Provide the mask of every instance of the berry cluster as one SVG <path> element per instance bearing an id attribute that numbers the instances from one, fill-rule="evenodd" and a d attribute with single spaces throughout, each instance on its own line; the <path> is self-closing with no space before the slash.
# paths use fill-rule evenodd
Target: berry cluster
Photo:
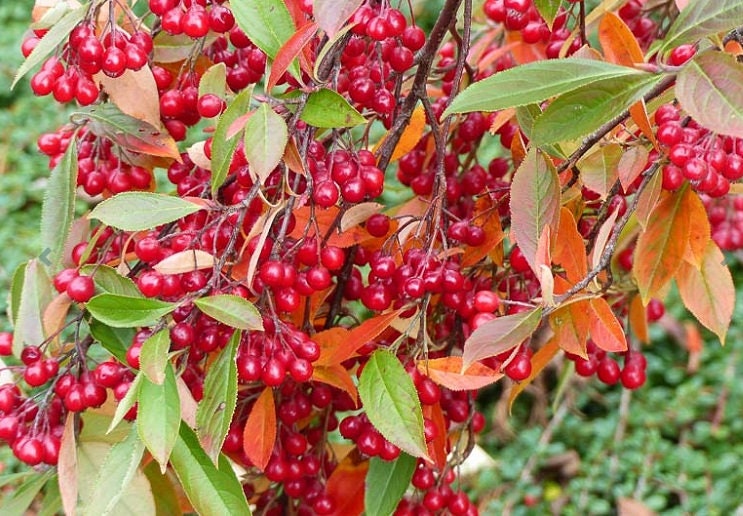
<path id="1" fill-rule="evenodd" d="M 620 367 L 618 361 L 599 348 L 589 339 L 586 351 L 589 358 L 585 359 L 576 355 L 567 354 L 566 356 L 575 363 L 575 370 L 578 375 L 589 378 L 595 374 L 601 382 L 607 385 L 613 385 L 621 381 L 622 387 L 633 390 L 640 388 L 646 382 L 646 359 L 640 351 L 629 351 L 624 354 L 624 367 Z"/>

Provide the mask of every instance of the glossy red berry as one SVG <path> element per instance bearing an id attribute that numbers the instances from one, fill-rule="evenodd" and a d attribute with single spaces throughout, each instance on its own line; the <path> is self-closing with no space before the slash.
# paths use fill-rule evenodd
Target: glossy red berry
<path id="1" fill-rule="evenodd" d="M 66 288 L 67 295 L 74 301 L 84 303 L 90 300 L 93 296 L 95 292 L 95 284 L 93 278 L 90 276 L 77 276 L 70 281 Z"/>

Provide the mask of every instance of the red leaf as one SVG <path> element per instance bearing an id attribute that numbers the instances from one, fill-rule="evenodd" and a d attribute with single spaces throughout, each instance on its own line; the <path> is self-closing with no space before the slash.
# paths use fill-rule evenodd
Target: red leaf
<path id="1" fill-rule="evenodd" d="M 625 335 L 621 325 L 617 319 L 607 301 L 602 298 L 592 298 L 589 303 L 590 311 L 590 332 L 592 339 L 597 346 L 602 349 L 609 352 L 622 352 L 627 350 L 627 343 Z"/>
<path id="2" fill-rule="evenodd" d="M 437 430 L 436 436 L 433 441 L 427 443 L 427 449 L 429 457 L 433 459 L 434 463 L 439 469 L 443 469 L 446 465 L 448 452 L 448 438 L 447 423 L 439 402 L 434 405 L 422 405 L 423 417 L 433 422 L 434 426 Z"/>
<path id="3" fill-rule="evenodd" d="M 470 390 L 477 390 L 497 381 L 505 375 L 478 362 L 472 364 L 462 373 L 463 361 L 461 356 L 451 356 L 442 358 L 426 360 L 419 360 L 416 365 L 419 371 L 428 376 L 436 383 L 455 391 Z"/>
<path id="4" fill-rule="evenodd" d="M 578 231 L 576 222 L 571 212 L 567 208 L 563 207 L 561 211 L 553 255 L 553 262 L 558 265 L 564 268 L 568 280 L 572 283 L 576 283 L 585 277 L 587 273 L 587 260 L 584 241 L 582 237 Z"/>
<path id="5" fill-rule="evenodd" d="M 313 22 L 306 22 L 290 37 L 278 51 L 272 64 L 268 81 L 266 87 L 266 91 L 270 91 L 276 84 L 289 67 L 293 61 L 312 40 L 317 32 L 317 24 Z"/>
<path id="6" fill-rule="evenodd" d="M 318 365 L 332 365 L 339 364 L 355 355 L 356 351 L 368 342 L 373 340 L 389 327 L 392 322 L 405 310 L 402 308 L 388 313 L 375 316 L 366 320 L 358 326 L 350 330 L 339 328 L 333 328 L 319 332 L 312 337 L 321 347 L 321 355 L 317 362 Z"/>
<path id="7" fill-rule="evenodd" d="M 272 388 L 266 387 L 253 406 L 246 422 L 243 434 L 243 450 L 252 463 L 262 471 L 266 468 L 274 448 L 277 430 L 276 412 Z"/>
<path id="8" fill-rule="evenodd" d="M 358 453 L 352 452 L 341 461 L 327 480 L 326 489 L 327 494 L 336 502 L 335 510 L 330 514 L 341 516 L 356 516 L 362 514 L 364 510 L 364 494 L 366 477 L 369 466 L 368 460 L 361 461 Z"/>

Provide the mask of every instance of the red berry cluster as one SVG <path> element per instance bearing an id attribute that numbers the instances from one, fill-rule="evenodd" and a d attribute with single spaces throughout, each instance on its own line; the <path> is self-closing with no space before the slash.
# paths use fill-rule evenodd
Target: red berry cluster
<path id="1" fill-rule="evenodd" d="M 565 355 L 575 363 L 575 370 L 578 375 L 585 377 L 596 375 L 600 381 L 608 385 L 613 385 L 621 381 L 622 387 L 633 390 L 640 388 L 646 382 L 646 367 L 647 363 L 645 357 L 641 352 L 632 350 L 624 353 L 624 366 L 620 368 L 618 361 L 596 346 L 590 339 L 586 349 L 588 360 L 576 355 L 568 354 Z"/>
<path id="2" fill-rule="evenodd" d="M 646 0 L 628 0 L 618 11 L 619 16 L 627 25 L 637 39 L 643 49 L 647 49 L 651 43 L 655 40 L 658 35 L 659 29 L 658 23 L 650 16 L 650 11 L 645 6 Z"/>
<path id="3" fill-rule="evenodd" d="M 682 114 L 679 108 L 672 104 L 666 104 L 658 108 L 655 114 L 655 121 L 658 127 L 656 134 L 659 143 L 663 145 L 668 161 L 662 168 L 663 180 L 663 189 L 676 190 L 688 179 L 694 189 L 711 197 L 721 197 L 728 193 L 731 182 L 743 179 L 743 143 L 737 138 L 719 136 L 703 128 L 692 119 L 688 118 L 682 119 Z"/>
<path id="4" fill-rule="evenodd" d="M 743 197 L 736 195 L 730 195 L 719 198 L 713 198 L 703 195 L 701 197 L 707 211 L 708 217 L 711 225 L 712 237 L 715 242 L 722 250 L 729 251 L 734 251 L 743 248 Z"/>
<path id="5" fill-rule="evenodd" d="M 351 204 L 359 203 L 367 199 L 373 199 L 382 194 L 384 183 L 384 174 L 376 165 L 376 159 L 371 152 L 364 150 L 354 152 L 338 149 L 326 154 L 322 147 L 317 146 L 314 150 L 310 167 L 313 179 L 313 187 L 312 198 L 317 205 L 324 208 L 335 206 L 339 200 Z"/>

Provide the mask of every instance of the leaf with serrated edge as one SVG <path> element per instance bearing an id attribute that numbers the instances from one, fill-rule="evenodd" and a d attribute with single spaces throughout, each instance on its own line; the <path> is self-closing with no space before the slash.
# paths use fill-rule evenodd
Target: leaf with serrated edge
<path id="1" fill-rule="evenodd" d="M 237 400 L 237 372 L 235 360 L 241 336 L 240 331 L 235 331 L 228 344 L 220 353 L 217 359 L 212 362 L 205 377 L 203 389 L 203 399 L 199 402 L 196 414 L 196 432 L 203 447 L 212 460 L 216 463 L 225 438 L 229 430 Z"/>
<path id="2" fill-rule="evenodd" d="M 415 386 L 397 357 L 387 350 L 377 350 L 371 356 L 363 370 L 359 382 L 358 391 L 369 420 L 386 439 L 408 454 L 429 460 L 423 432 L 423 417 Z"/>
<path id="3" fill-rule="evenodd" d="M 608 352 L 622 352 L 627 350 L 627 343 L 625 335 L 621 325 L 612 311 L 610 306 L 606 300 L 602 298 L 593 298 L 589 301 L 589 305 L 591 312 L 589 317 L 590 323 L 590 335 L 596 346 Z"/>
<path id="4" fill-rule="evenodd" d="M 215 260 L 213 255 L 205 251 L 197 249 L 191 249 L 177 252 L 165 258 L 152 267 L 153 269 L 161 274 L 178 274 L 191 271 L 205 269 L 209 269 L 214 266 Z"/>
<path id="5" fill-rule="evenodd" d="M 144 377 L 143 373 L 139 372 L 134 378 L 129 387 L 129 389 L 123 398 L 119 401 L 112 419 L 106 432 L 108 434 L 112 432 L 124 418 L 127 413 L 136 403 L 139 396 L 139 389 Z"/>
<path id="6" fill-rule="evenodd" d="M 577 166 L 581 173 L 581 180 L 586 187 L 600 195 L 601 199 L 605 199 L 614 184 L 618 178 L 618 166 L 623 153 L 621 145 L 614 143 L 610 143 L 597 149 L 583 157 L 577 164 Z"/>
<path id="7" fill-rule="evenodd" d="M 717 335 L 723 346 L 732 317 L 735 306 L 736 291 L 734 283 L 730 272 L 724 261 L 724 257 L 717 246 L 713 242 L 709 242 L 701 266 L 697 267 L 687 262 L 683 262 L 676 275 L 676 280 L 682 300 L 687 308 L 704 326 Z"/>
<path id="8" fill-rule="evenodd" d="M 69 11 L 63 18 L 53 25 L 36 46 L 28 57 L 22 64 L 16 73 L 13 81 L 10 88 L 13 89 L 19 80 L 24 76 L 32 69 L 43 62 L 59 45 L 63 43 L 74 28 L 85 16 L 88 10 L 88 5 L 82 5 L 73 10 Z"/>
<path id="9" fill-rule="evenodd" d="M 323 88 L 310 94 L 310 95 L 299 118 L 310 125 L 320 128 L 333 128 L 352 127 L 366 122 L 366 119 L 342 96 L 336 92 L 327 88 Z"/>
<path id="10" fill-rule="evenodd" d="M 387 516 L 392 514 L 405 493 L 415 471 L 417 462 L 416 458 L 405 453 L 401 453 L 395 461 L 387 461 L 377 457 L 372 457 L 366 477 L 364 498 L 365 513 L 369 516 Z"/>
<path id="11" fill-rule="evenodd" d="M 650 215 L 646 229 L 639 235 L 635 248 L 633 263 L 633 273 L 637 282 L 644 305 L 671 280 L 682 263 L 689 239 L 690 225 L 688 210 L 685 208 L 688 195 L 695 195 L 690 188 L 686 187 L 662 198 Z"/>
<path id="12" fill-rule="evenodd" d="M 716 0 L 707 2 L 703 1 L 688 2 L 687 6 L 680 12 L 667 32 L 662 45 L 658 52 L 659 55 L 663 55 L 666 51 L 685 43 L 694 42 L 706 36 L 732 29 L 736 27 L 736 20 L 740 21 L 743 17 L 743 3 L 739 0 Z"/>
<path id="13" fill-rule="evenodd" d="M 263 324 L 261 315 L 252 303 L 241 297 L 234 295 L 225 294 L 205 297 L 194 300 L 194 304 L 205 314 L 231 327 L 243 330 L 263 330 Z"/>
<path id="14" fill-rule="evenodd" d="M 144 445 L 139 438 L 136 428 L 133 424 L 125 440 L 115 444 L 110 449 L 99 470 L 95 481 L 91 487 L 92 491 L 84 508 L 83 515 L 97 516 L 103 514 L 109 514 L 116 506 L 121 499 L 138 469 L 144 450 Z"/>
<path id="15" fill-rule="evenodd" d="M 244 133 L 245 153 L 250 169 L 251 176 L 258 178 L 258 183 L 263 184 L 274 169 L 281 162 L 288 139 L 288 129 L 286 123 L 282 117 L 274 112 L 267 103 L 262 103 L 246 124 Z"/>
<path id="16" fill-rule="evenodd" d="M 212 195 L 216 197 L 217 190 L 222 186 L 228 174 L 231 161 L 240 140 L 235 134 L 229 139 L 227 135 L 233 123 L 248 111 L 252 94 L 252 86 L 240 91 L 228 105 L 226 109 L 218 119 L 212 141 L 212 155 L 211 160 L 212 166 L 211 189 Z"/>
<path id="17" fill-rule="evenodd" d="M 95 296 L 86 304 L 86 308 L 94 318 L 113 327 L 120 328 L 152 325 L 162 317 L 170 313 L 176 308 L 176 304 L 153 299 L 140 298 L 103 293 Z"/>
<path id="18" fill-rule="evenodd" d="M 549 98 L 564 94 L 586 85 L 590 85 L 602 80 L 614 80 L 624 77 L 646 75 L 632 68 L 586 59 L 569 58 L 559 60 L 539 61 L 515 67 L 495 74 L 483 80 L 472 84 L 456 97 L 443 116 L 476 111 L 496 111 L 501 109 L 539 103 Z"/>
<path id="19" fill-rule="evenodd" d="M 13 488 L 4 496 L 0 505 L 0 514 L 7 515 L 25 515 L 39 492 L 49 480 L 53 478 L 54 472 L 53 467 L 42 474 L 31 475 L 20 485 Z"/>
<path id="20" fill-rule="evenodd" d="M 146 192 L 124 192 L 110 198 L 97 205 L 88 216 L 89 218 L 99 220 L 105 224 L 126 231 L 138 231 L 147 230 L 160 225 L 169 223 L 201 210 L 202 206 L 175 196 Z"/>
<path id="21" fill-rule="evenodd" d="M 559 9 L 562 3 L 562 0 L 534 0 L 534 6 L 550 28 L 551 28 L 554 21 L 559 11 Z"/>
<path id="22" fill-rule="evenodd" d="M 585 277 L 587 273 L 587 260 L 585 248 L 585 244 L 582 237 L 578 231 L 575 219 L 568 208 L 562 207 L 560 216 L 552 259 L 554 264 L 562 266 L 569 282 L 576 283 Z"/>
<path id="23" fill-rule="evenodd" d="M 256 400 L 248 416 L 243 432 L 243 451 L 253 464 L 262 471 L 266 468 L 274 448 L 277 431 L 276 411 L 273 393 L 271 387 L 266 387 Z"/>
<path id="24" fill-rule="evenodd" d="M 42 207 L 41 222 L 41 241 L 51 249 L 49 260 L 51 262 L 50 271 L 57 272 L 61 267 L 65 242 L 69 234 L 74 216 L 77 180 L 77 145 L 69 145 L 62 158 L 51 172 L 47 186 Z"/>
<path id="25" fill-rule="evenodd" d="M 532 148 L 516 172 L 512 181 L 510 193 L 511 221 L 511 238 L 515 240 L 533 271 L 537 272 L 536 257 L 539 240 L 545 227 L 549 226 L 556 232 L 560 211 L 560 183 L 556 170 L 547 157 L 537 150 Z"/>
<path id="26" fill-rule="evenodd" d="M 168 329 L 163 329 L 147 338 L 142 345 L 140 356 L 140 370 L 150 382 L 160 385 L 165 381 L 165 371 L 168 360 L 168 353 L 170 345 L 170 338 Z"/>
<path id="27" fill-rule="evenodd" d="M 121 76 L 114 78 L 108 76 L 104 73 L 99 73 L 94 76 L 94 81 L 98 84 L 108 97 L 109 101 L 114 103 L 122 112 L 136 119 L 146 122 L 154 128 L 162 128 L 162 123 L 160 117 L 160 106 L 157 85 L 151 67 L 147 65 L 138 70 L 126 70 Z M 167 142 L 167 146 L 171 148 L 175 147 L 175 141 L 166 133 L 162 133 L 161 138 Z"/>
<path id="28" fill-rule="evenodd" d="M 226 65 L 223 63 L 217 63 L 208 68 L 203 74 L 199 82 L 198 95 L 201 97 L 207 94 L 214 94 L 221 98 L 224 98 L 226 89 Z"/>
<path id="29" fill-rule="evenodd" d="M 40 345 L 44 340 L 42 313 L 52 298 L 51 281 L 37 259 L 29 260 L 25 268 L 20 299 L 15 317 L 15 324 L 13 340 L 13 354 L 18 357 L 23 347 L 27 345 Z"/>
<path id="30" fill-rule="evenodd" d="M 476 361 L 494 356 L 515 347 L 531 336 L 540 323 L 542 312 L 542 307 L 515 314 L 498 317 L 484 323 L 475 330 L 465 342 L 463 353 L 463 362 L 462 366 L 465 370 Z"/>
<path id="31" fill-rule="evenodd" d="M 532 135 L 533 143 L 537 145 L 552 144 L 558 142 L 576 140 L 590 134 L 608 120 L 613 119 L 641 98 L 663 79 L 662 75 L 645 73 L 602 80 L 578 88 L 559 97 L 549 105 L 542 115 L 535 120 Z"/>
<path id="32" fill-rule="evenodd" d="M 421 373 L 430 377 L 432 381 L 451 390 L 457 391 L 466 390 L 476 390 L 496 382 L 502 378 L 504 374 L 482 364 L 476 362 L 472 364 L 462 373 L 462 356 L 450 356 L 441 358 L 417 361 L 416 366 Z"/>
<path id="33" fill-rule="evenodd" d="M 133 297 L 144 297 L 136 285 L 131 279 L 121 275 L 113 268 L 106 265 L 96 264 L 89 264 L 81 267 L 80 270 L 81 274 L 93 276 L 96 286 L 103 291 L 108 293 Z"/>
<path id="34" fill-rule="evenodd" d="M 285 43 L 279 50 L 272 64 L 268 80 L 266 84 L 266 91 L 270 91 L 294 62 L 296 57 L 301 55 L 302 51 L 307 48 L 316 35 L 318 26 L 313 22 L 307 22 L 296 30 L 295 32 Z"/>
<path id="35" fill-rule="evenodd" d="M 165 373 L 165 380 L 162 385 L 155 384 L 144 378 L 139 389 L 137 419 L 137 426 L 140 437 L 154 458 L 160 465 L 162 472 L 166 470 L 171 452 L 178 438 L 178 430 L 181 420 L 179 396 L 172 364 L 167 364 Z"/>
<path id="36" fill-rule="evenodd" d="M 743 138 L 743 92 L 740 87 L 743 82 L 743 68 L 733 55 L 720 52 L 705 52 L 692 60 L 681 70 L 676 82 L 675 92 L 681 106 L 696 122 L 715 133 Z"/>

